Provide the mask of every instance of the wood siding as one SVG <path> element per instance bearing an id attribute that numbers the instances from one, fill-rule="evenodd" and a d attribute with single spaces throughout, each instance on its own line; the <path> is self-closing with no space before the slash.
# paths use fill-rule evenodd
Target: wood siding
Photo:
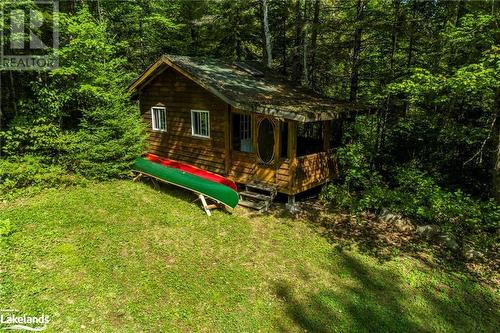
<path id="1" fill-rule="evenodd" d="M 338 164 L 333 152 L 323 152 L 319 153 L 303 156 L 297 158 L 297 163 L 295 171 L 295 176 L 293 180 L 292 189 L 293 194 L 299 193 L 319 185 L 323 184 L 332 179 L 338 176 Z"/>
<path id="2" fill-rule="evenodd" d="M 229 178 L 236 182 L 241 183 L 247 183 L 251 181 L 255 172 L 256 160 L 256 153 L 246 153 L 235 151 L 231 151 L 231 164 L 229 174 L 228 173 Z"/>
<path id="3" fill-rule="evenodd" d="M 167 68 L 147 85 L 141 93 L 139 100 L 142 117 L 148 129 L 150 152 L 162 156 L 183 162 L 189 163 L 204 169 L 221 174 L 226 174 L 225 164 L 226 158 L 227 117 L 228 105 L 220 99 L 171 68 Z M 210 113 L 210 138 L 193 137 L 191 127 L 191 109 L 208 110 Z M 167 116 L 167 132 L 152 131 L 151 126 L 151 108 L 155 106 L 165 106 Z"/>
<path id="4" fill-rule="evenodd" d="M 240 110 L 233 109 L 226 103 L 172 68 L 167 68 L 151 80 L 140 93 L 139 98 L 141 113 L 148 130 L 149 138 L 149 151 L 154 154 L 194 165 L 203 169 L 223 175 L 236 182 L 244 184 L 254 180 L 259 167 L 256 151 L 256 115 L 252 113 L 252 132 L 255 152 L 248 153 L 231 150 L 231 128 L 230 119 L 231 112 L 245 113 Z M 333 152 L 314 154 L 300 157 L 296 157 L 296 121 L 289 121 L 288 152 L 288 158 L 280 158 L 271 166 L 273 174 L 272 181 L 279 191 L 286 194 L 293 195 L 324 183 L 338 175 L 338 171 Z M 192 137 L 191 120 L 191 112 L 193 110 L 208 110 L 210 114 L 210 138 Z M 151 124 L 151 108 L 157 106 L 166 107 L 167 128 L 165 132 L 153 131 Z M 276 132 L 276 155 L 279 156 L 281 139 Z"/>

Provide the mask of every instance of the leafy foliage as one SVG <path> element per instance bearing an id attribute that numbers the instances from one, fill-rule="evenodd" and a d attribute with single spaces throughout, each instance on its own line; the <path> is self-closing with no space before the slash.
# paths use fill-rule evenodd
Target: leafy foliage
<path id="1" fill-rule="evenodd" d="M 79 184 L 83 184 L 83 179 L 75 176 L 69 175 L 66 170 L 59 166 L 52 164 L 46 164 L 39 158 L 27 155 L 25 157 L 14 160 L 0 159 L 0 200 L 5 200 L 23 196 L 31 195 L 37 193 L 42 189 L 57 186 L 63 186 Z"/>
<path id="2" fill-rule="evenodd" d="M 103 23 L 95 22 L 85 6 L 73 16 L 61 15 L 62 30 L 71 38 L 59 51 L 61 66 L 50 73 L 50 79 L 45 82 L 33 82 L 32 87 L 38 100 L 25 100 L 21 103 L 19 113 L 11 123 L 8 130 L 1 134 L 4 142 L 2 153 L 11 156 L 22 156 L 33 155 L 46 162 L 57 163 L 67 171 L 71 171 L 89 178 L 108 179 L 126 175 L 131 162 L 141 153 L 144 147 L 144 133 L 137 111 L 129 101 L 129 97 L 124 91 L 124 87 L 131 77 L 123 68 L 125 59 L 116 56 L 114 44 L 107 35 L 107 26 Z M 58 174 L 53 169 L 49 174 Z M 17 182 L 17 186 L 21 187 L 23 183 Z"/>

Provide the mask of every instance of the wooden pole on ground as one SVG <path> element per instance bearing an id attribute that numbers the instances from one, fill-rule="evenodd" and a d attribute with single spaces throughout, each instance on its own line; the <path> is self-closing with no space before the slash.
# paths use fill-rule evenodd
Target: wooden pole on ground
<path id="1" fill-rule="evenodd" d="M 208 216 L 211 216 L 211 212 L 208 205 L 207 204 L 207 203 L 204 196 L 201 194 L 200 193 L 199 198 L 202 203 L 202 205 L 205 211 Z"/>

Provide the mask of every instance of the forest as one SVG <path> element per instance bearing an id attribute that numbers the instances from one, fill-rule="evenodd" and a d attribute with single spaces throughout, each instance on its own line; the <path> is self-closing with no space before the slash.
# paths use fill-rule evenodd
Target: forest
<path id="1" fill-rule="evenodd" d="M 337 152 L 341 167 L 341 178 L 323 189 L 320 198 L 339 211 L 360 212 L 388 210 L 402 215 L 421 225 L 437 225 L 453 235 L 462 247 L 471 244 L 482 251 L 493 253 L 498 250 L 500 230 L 500 125 L 498 101 L 500 59 L 498 3 L 494 0 L 477 1 L 359 0 L 189 0 L 69 0 L 59 2 L 57 11 L 29 1 L 2 1 L 2 14 L 38 9 L 47 23 L 58 22 L 59 47 L 49 50 L 58 57 L 59 65 L 51 70 L 12 70 L 1 67 L 0 152 L 0 201 L 33 194 L 44 188 L 77 184 L 90 180 L 106 180 L 129 177 L 130 163 L 146 149 L 144 129 L 139 117 L 138 108 L 127 93 L 127 85 L 162 54 L 170 54 L 258 61 L 295 83 L 334 99 L 358 103 L 366 110 L 344 124 L 342 146 Z M 15 34 L 8 34 L 13 15 L 2 15 L 3 49 L 12 47 Z M 50 34 L 52 24 L 37 27 L 39 35 Z"/>

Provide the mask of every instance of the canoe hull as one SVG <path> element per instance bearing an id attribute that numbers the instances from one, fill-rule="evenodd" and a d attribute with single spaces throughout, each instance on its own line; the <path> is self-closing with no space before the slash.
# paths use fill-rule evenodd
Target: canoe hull
<path id="1" fill-rule="evenodd" d="M 202 194 L 230 208 L 235 208 L 239 200 L 239 196 L 237 192 L 231 188 L 227 186 L 198 176 L 179 169 L 170 167 L 153 162 L 146 158 L 141 157 L 136 160 L 132 168 L 135 171 L 151 176 L 160 180 L 192 191 L 198 194 Z"/>
<path id="2" fill-rule="evenodd" d="M 162 165 L 181 170 L 208 180 L 222 184 L 228 186 L 237 192 L 237 187 L 234 182 L 218 174 L 207 171 L 196 167 L 192 165 L 186 164 L 172 160 L 160 157 L 154 154 L 146 154 L 146 158 L 151 161 Z"/>

